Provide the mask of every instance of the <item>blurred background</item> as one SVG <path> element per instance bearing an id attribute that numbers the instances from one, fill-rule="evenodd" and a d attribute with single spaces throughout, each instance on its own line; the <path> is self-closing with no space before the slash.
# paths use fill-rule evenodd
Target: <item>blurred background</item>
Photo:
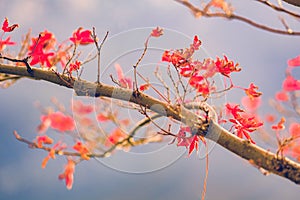
<path id="1" fill-rule="evenodd" d="M 299 37 L 278 35 L 253 28 L 241 22 L 218 19 L 195 18 L 185 7 L 171 0 L 148 0 L 138 1 L 130 0 L 126 1 L 118 0 L 110 1 L 106 0 L 28 0 L 24 1 L 12 0 L 0 0 L 0 21 L 8 17 L 11 23 L 17 23 L 21 26 L 12 33 L 12 41 L 20 42 L 22 36 L 31 28 L 33 36 L 46 29 L 54 33 L 58 42 L 68 39 L 74 30 L 81 26 L 88 30 L 95 26 L 99 37 L 110 31 L 109 39 L 122 32 L 138 28 L 153 27 L 159 26 L 171 30 L 177 31 L 192 39 L 197 34 L 202 41 L 203 47 L 212 58 L 225 54 L 231 59 L 240 63 L 243 71 L 233 77 L 235 84 L 247 87 L 250 82 L 254 82 L 263 93 L 264 103 L 260 112 L 269 112 L 268 101 L 281 87 L 287 60 L 299 55 L 300 47 Z M 175 162 L 167 167 L 151 173 L 134 174 L 121 172 L 110 168 L 95 160 L 83 162 L 76 167 L 75 182 L 72 190 L 68 192 L 63 182 L 58 181 L 57 175 L 62 172 L 65 158 L 59 158 L 50 161 L 46 169 L 41 169 L 40 164 L 46 153 L 38 150 L 31 150 L 25 145 L 15 140 L 12 134 L 13 130 L 17 130 L 23 136 L 30 139 L 35 137 L 36 128 L 40 121 L 40 111 L 34 107 L 34 102 L 38 101 L 45 106 L 51 105 L 50 98 L 55 97 L 68 106 L 73 95 L 70 90 L 41 81 L 35 81 L 24 79 L 7 89 L 0 89 L 0 199 L 71 199 L 131 200 L 146 199 L 200 199 L 205 171 L 205 160 L 193 155 L 188 159 L 184 154 Z M 299 186 L 285 179 L 274 175 L 264 176 L 255 168 L 242 159 L 221 147 L 216 145 L 209 155 L 209 173 L 206 200 L 222 199 L 242 200 L 262 199 L 266 200 L 281 199 L 297 199 L 300 195 Z M 237 12 L 252 19 L 280 28 L 279 14 L 253 1 L 235 1 L 231 1 Z M 242 94 L 240 91 L 234 91 L 227 96 L 228 100 L 239 103 Z M 137 44 L 143 47 L 142 41 L 131 40 L 118 44 L 124 49 L 131 44 Z M 119 55 L 109 55 L 103 57 L 104 65 Z M 291 19 L 289 23 L 292 28 L 300 29 L 299 22 Z M 289 8 L 297 10 L 291 6 L 285 5 Z M 88 53 L 94 49 L 87 49 Z"/>

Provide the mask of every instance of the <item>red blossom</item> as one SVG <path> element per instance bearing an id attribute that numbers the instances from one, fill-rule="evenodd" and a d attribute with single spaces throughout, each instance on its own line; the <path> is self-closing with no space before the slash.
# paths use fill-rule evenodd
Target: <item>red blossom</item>
<path id="1" fill-rule="evenodd" d="M 75 162 L 73 160 L 69 159 L 68 158 L 68 162 L 67 165 L 66 165 L 63 173 L 59 175 L 59 179 L 61 180 L 65 179 L 66 186 L 68 190 L 72 189 L 74 178 L 75 166 Z"/>
<path id="2" fill-rule="evenodd" d="M 282 117 L 279 122 L 275 125 L 274 124 L 271 128 L 274 130 L 281 130 L 285 129 L 285 124 L 284 126 L 285 121 L 286 121 L 284 117 Z"/>
<path id="3" fill-rule="evenodd" d="M 183 77 L 187 77 L 188 78 L 192 76 L 192 75 L 195 71 L 194 67 L 191 65 L 186 65 L 188 66 L 183 66 L 179 68 L 179 72 Z"/>
<path id="4" fill-rule="evenodd" d="M 275 94 L 275 98 L 278 102 L 279 101 L 285 102 L 289 100 L 289 96 L 288 96 L 287 92 L 283 91 L 280 91 Z"/>
<path id="5" fill-rule="evenodd" d="M 58 111 L 57 112 L 51 113 L 45 116 L 43 116 L 41 117 L 42 123 L 47 120 L 50 120 L 51 123 L 50 126 L 52 128 L 62 132 L 69 131 L 71 131 L 75 129 L 75 124 L 73 119 L 71 116 L 65 115 L 62 112 Z"/>
<path id="6" fill-rule="evenodd" d="M 3 51 L 6 47 L 6 45 L 14 45 L 17 43 L 10 41 L 11 36 L 10 38 L 10 36 L 8 37 L 4 40 L 1 40 L 0 38 L 0 51 Z"/>
<path id="7" fill-rule="evenodd" d="M 195 35 L 194 37 L 193 44 L 192 43 L 191 48 L 193 48 L 195 50 L 199 50 L 199 48 L 201 44 L 201 41 L 197 38 L 199 37 Z"/>
<path id="8" fill-rule="evenodd" d="M 150 87 L 150 83 L 147 83 L 140 85 L 139 88 L 140 91 L 144 91 L 149 89 Z"/>
<path id="9" fill-rule="evenodd" d="M 31 56 L 32 60 L 31 59 L 30 65 L 40 64 L 44 67 L 48 67 L 48 68 L 52 67 L 53 63 L 52 64 L 51 60 L 55 55 L 55 53 L 54 52 L 50 52 L 48 51 L 55 50 L 54 48 L 56 43 L 56 40 L 54 34 L 45 30 L 44 32 L 40 33 L 39 37 L 35 38 L 32 38 L 32 43 L 29 47 L 29 55 Z"/>
<path id="10" fill-rule="evenodd" d="M 241 101 L 243 106 L 249 111 L 253 113 L 254 112 L 256 111 L 261 104 L 261 98 L 251 98 L 248 96 L 244 96 L 246 97 L 243 97 Z"/>
<path id="11" fill-rule="evenodd" d="M 84 30 L 82 29 L 84 28 L 80 27 L 75 31 L 74 30 L 72 37 L 69 38 L 72 42 L 78 45 L 78 44 L 83 45 L 85 45 L 89 44 L 94 43 L 94 41 L 92 37 L 91 32 L 90 30 Z"/>
<path id="12" fill-rule="evenodd" d="M 293 67 L 300 66 L 300 55 L 292 59 L 289 59 L 287 63 L 289 65 L 287 66 Z"/>
<path id="13" fill-rule="evenodd" d="M 270 123 L 271 123 L 275 122 L 276 118 L 273 114 L 267 114 L 265 117 L 266 121 Z"/>
<path id="14" fill-rule="evenodd" d="M 227 111 L 234 117 L 229 119 L 229 121 L 232 123 L 238 137 L 242 138 L 245 136 L 251 143 L 255 144 L 255 143 L 252 139 L 249 134 L 250 133 L 256 130 L 261 126 L 264 124 L 258 120 L 257 117 L 252 115 L 248 116 L 246 114 L 242 115 L 243 114 L 240 114 L 245 112 L 243 110 L 239 108 L 239 105 L 234 105 L 226 104 Z"/>
<path id="15" fill-rule="evenodd" d="M 197 90 L 197 92 L 201 93 L 203 96 L 207 96 L 210 92 L 210 89 L 208 80 L 206 79 L 201 75 L 195 74 L 194 76 L 193 74 L 189 81 L 189 84 Z"/>
<path id="16" fill-rule="evenodd" d="M 292 123 L 291 123 L 289 127 L 289 132 L 292 136 L 292 137 L 296 138 L 300 137 L 300 124 L 298 123 L 294 123 L 296 122 Z"/>
<path id="17" fill-rule="evenodd" d="M 67 148 L 66 147 L 65 145 L 61 145 L 61 142 L 60 141 L 54 145 L 51 149 L 49 153 L 43 160 L 41 166 L 43 168 L 45 168 L 50 158 L 55 159 L 55 153 L 57 150 L 60 151 L 63 149 Z"/>
<path id="18" fill-rule="evenodd" d="M 103 122 L 107 121 L 111 119 L 109 116 L 104 115 L 104 114 L 101 113 L 97 115 L 97 119 L 99 122 Z"/>
<path id="19" fill-rule="evenodd" d="M 50 60 L 55 54 L 52 52 L 48 53 L 44 53 L 43 51 L 39 52 L 35 52 L 33 55 L 32 53 L 32 59 L 30 63 L 30 65 L 34 65 L 39 63 L 43 66 L 45 66 L 49 68 L 53 65 L 52 64 Z"/>
<path id="20" fill-rule="evenodd" d="M 78 141 L 73 147 L 73 149 L 80 153 L 82 159 L 87 160 L 88 160 L 91 158 L 88 156 L 89 152 L 88 147 L 87 149 L 86 145 L 82 144 L 82 142 Z"/>
<path id="21" fill-rule="evenodd" d="M 123 73 L 123 71 L 121 67 L 117 62 L 115 65 L 115 70 L 116 68 L 119 83 L 121 87 L 126 88 L 127 88 L 131 89 L 132 87 L 132 81 L 130 77 L 125 77 Z"/>
<path id="22" fill-rule="evenodd" d="M 297 145 L 291 148 L 291 153 L 292 157 L 296 158 L 299 163 L 300 161 L 300 145 Z"/>
<path id="23" fill-rule="evenodd" d="M 46 135 L 42 136 L 37 136 L 36 140 L 37 142 L 37 147 L 40 148 L 44 145 L 42 144 L 51 144 L 53 143 L 53 139 L 52 139 Z"/>
<path id="24" fill-rule="evenodd" d="M 197 135 L 194 135 L 192 138 L 192 140 L 190 144 L 189 149 L 188 155 L 190 156 L 194 150 L 197 152 L 198 152 L 199 146 L 199 139 Z"/>
<path id="25" fill-rule="evenodd" d="M 178 144 L 177 142 L 177 146 L 184 146 L 189 149 L 188 156 L 190 156 L 194 150 L 197 152 L 198 152 L 199 148 L 199 140 L 201 140 L 206 146 L 206 142 L 204 138 L 204 137 L 196 135 L 192 136 L 186 136 L 186 133 L 191 134 L 191 129 L 188 127 L 181 127 L 176 137 Z"/>
<path id="26" fill-rule="evenodd" d="M 74 111 L 77 114 L 84 115 L 89 114 L 94 111 L 94 110 L 93 106 L 89 105 L 86 105 L 84 104 L 80 101 L 73 101 L 72 106 L 73 113 Z"/>
<path id="27" fill-rule="evenodd" d="M 74 71 L 78 71 L 80 69 L 81 63 L 80 61 L 76 60 L 75 63 L 71 63 L 68 70 L 70 74 L 71 73 Z"/>
<path id="28" fill-rule="evenodd" d="M 9 25 L 8 18 L 5 18 L 5 19 L 2 26 L 2 30 L 5 32 L 11 32 L 16 28 L 20 26 L 18 24 L 14 24 L 10 26 Z"/>
<path id="29" fill-rule="evenodd" d="M 228 60 L 228 59 L 224 54 L 224 58 L 222 59 L 221 60 L 218 56 L 215 62 L 216 67 L 218 72 L 225 76 L 229 78 L 231 73 L 233 72 L 237 72 L 241 71 L 241 68 L 238 68 L 238 63 L 236 64 L 235 65 L 233 61 Z"/>
<path id="30" fill-rule="evenodd" d="M 151 35 L 153 37 L 161 37 L 159 36 L 163 35 L 163 29 L 159 27 L 156 27 L 156 28 L 152 30 Z"/>
<path id="31" fill-rule="evenodd" d="M 171 62 L 175 67 L 179 67 L 188 64 L 187 61 L 187 59 L 183 56 L 182 52 L 180 52 L 177 50 L 173 52 L 167 51 L 164 52 L 162 57 L 162 61 Z"/>
<path id="32" fill-rule="evenodd" d="M 293 78 L 293 76 L 289 75 L 288 75 L 283 82 L 283 85 L 282 86 L 285 91 L 291 91 L 300 90 L 300 81 Z"/>
<path id="33" fill-rule="evenodd" d="M 244 90 L 247 96 L 252 99 L 255 98 L 256 98 L 262 95 L 262 93 L 255 90 L 259 89 L 258 88 L 257 86 L 252 83 L 251 82 L 249 88 L 245 89 Z"/>
<path id="34" fill-rule="evenodd" d="M 231 114 L 231 116 L 232 114 L 234 118 L 238 118 L 240 117 L 240 113 L 245 111 L 241 109 L 240 110 L 239 105 L 236 105 L 232 104 L 232 105 L 228 103 L 226 105 L 226 109 L 227 113 Z"/>
<path id="35" fill-rule="evenodd" d="M 127 136 L 120 128 L 116 128 L 106 139 L 105 144 L 105 146 L 109 146 L 108 147 L 115 144 L 120 141 L 127 137 Z"/>

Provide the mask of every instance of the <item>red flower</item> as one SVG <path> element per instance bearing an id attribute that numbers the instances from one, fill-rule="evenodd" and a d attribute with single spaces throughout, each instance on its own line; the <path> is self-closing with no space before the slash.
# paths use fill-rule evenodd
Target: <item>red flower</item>
<path id="1" fill-rule="evenodd" d="M 197 74 L 193 74 L 189 81 L 189 84 L 197 90 L 197 92 L 201 93 L 203 96 L 207 96 L 210 92 L 209 83 L 203 76 Z"/>
<path id="2" fill-rule="evenodd" d="M 152 30 L 151 35 L 153 37 L 161 37 L 159 36 L 163 35 L 163 29 L 159 27 L 156 27 L 156 28 Z"/>
<path id="3" fill-rule="evenodd" d="M 288 66 L 293 67 L 300 66 L 300 55 L 292 59 L 288 60 Z"/>
<path id="4" fill-rule="evenodd" d="M 260 92 L 255 91 L 259 88 L 256 86 L 252 83 L 251 83 L 249 87 L 250 88 L 244 89 L 247 96 L 252 99 L 255 98 L 256 98 L 262 95 L 262 93 Z"/>
<path id="5" fill-rule="evenodd" d="M 94 39 L 92 38 L 91 31 L 89 30 L 83 30 L 82 26 L 81 28 L 80 26 L 75 32 L 74 30 L 72 37 L 69 38 L 72 42 L 76 44 L 85 45 L 89 44 L 94 43 Z"/>
<path id="6" fill-rule="evenodd" d="M 182 54 L 182 53 L 177 50 L 171 53 L 170 51 L 166 51 L 164 52 L 162 57 L 162 61 L 171 62 L 175 67 L 179 67 L 184 66 L 188 64 L 187 60 Z"/>
<path id="7" fill-rule="evenodd" d="M 289 133 L 295 138 L 300 137 L 300 124 L 298 123 L 291 123 L 289 127 Z"/>
<path id="8" fill-rule="evenodd" d="M 65 179 L 66 186 L 68 190 L 72 189 L 72 187 L 74 179 L 75 166 L 75 162 L 73 160 L 69 159 L 68 158 L 68 162 L 63 173 L 59 175 L 59 179 L 61 180 Z"/>
<path id="9" fill-rule="evenodd" d="M 241 109 L 240 110 L 239 105 L 232 105 L 228 103 L 227 102 L 226 107 L 227 113 L 232 114 L 234 118 L 239 118 L 240 116 L 239 112 L 240 113 L 245 111 Z"/>
<path id="10" fill-rule="evenodd" d="M 232 114 L 234 118 L 229 119 L 229 121 L 233 123 L 233 126 L 235 129 L 238 137 L 242 138 L 245 136 L 251 143 L 255 144 L 255 143 L 250 136 L 249 133 L 254 131 L 258 129 L 259 127 L 263 125 L 263 123 L 258 121 L 259 120 L 255 117 L 257 116 L 251 116 L 247 117 L 247 115 L 241 116 L 243 115 L 239 114 L 245 112 L 239 108 L 239 105 L 234 105 L 226 104 L 226 109 L 227 107 L 228 112 Z"/>
<path id="11" fill-rule="evenodd" d="M 97 115 L 97 120 L 100 122 L 104 122 L 109 120 L 112 118 L 109 116 L 107 116 L 101 113 Z"/>
<path id="12" fill-rule="evenodd" d="M 51 124 L 50 123 L 51 128 L 55 129 L 62 132 L 69 131 L 71 131 L 75 129 L 75 124 L 73 118 L 70 116 L 65 115 L 62 113 L 58 111 L 59 112 L 50 113 L 50 114 L 46 116 L 42 116 L 41 118 L 42 122 L 45 122 L 46 120 L 50 120 Z"/>
<path id="13" fill-rule="evenodd" d="M 40 148 L 44 145 L 42 144 L 51 144 L 53 143 L 53 139 L 52 139 L 49 137 L 45 135 L 43 136 L 37 136 L 36 141 L 37 139 L 37 147 Z"/>
<path id="14" fill-rule="evenodd" d="M 120 86 L 124 88 L 128 88 L 131 89 L 132 87 L 132 81 L 130 77 L 125 77 L 123 73 L 123 71 L 121 67 L 117 62 L 115 65 L 115 68 L 117 73 L 118 79 Z"/>
<path id="15" fill-rule="evenodd" d="M 88 156 L 89 152 L 88 148 L 84 145 L 83 146 L 82 142 L 78 141 L 73 147 L 73 149 L 80 153 L 82 159 L 87 160 L 88 160 L 91 158 Z"/>
<path id="16" fill-rule="evenodd" d="M 66 148 L 66 146 L 65 145 L 61 145 L 61 142 L 59 142 L 55 144 L 51 149 L 48 155 L 43 159 L 41 167 L 44 168 L 45 168 L 50 158 L 55 159 L 55 152 L 56 150 L 60 151 Z"/>
<path id="17" fill-rule="evenodd" d="M 71 74 L 72 72 L 73 71 L 78 71 L 80 68 L 81 62 L 77 60 L 76 59 L 75 63 L 71 63 L 69 67 L 69 70 L 68 70 Z"/>
<path id="18" fill-rule="evenodd" d="M 54 34 L 46 30 L 43 32 L 39 34 L 41 35 L 37 38 L 32 38 L 32 43 L 29 47 L 29 55 L 30 55 L 32 59 L 30 63 L 30 65 L 34 65 L 39 63 L 43 66 L 45 66 L 49 68 L 52 67 L 53 63 L 52 64 L 51 60 L 55 54 L 54 52 L 48 52 L 55 49 L 54 48 L 56 41 Z"/>
<path id="19" fill-rule="evenodd" d="M 186 133 L 192 134 L 191 133 L 191 131 L 189 127 L 181 127 L 178 133 L 176 138 L 178 143 L 177 142 L 177 146 L 185 146 L 187 148 L 189 147 L 191 142 L 190 143 L 190 138 L 188 137 L 186 137 Z"/>
<path id="20" fill-rule="evenodd" d="M 115 144 L 120 141 L 127 137 L 127 136 L 120 128 L 116 128 L 106 139 L 105 144 L 105 146 L 109 146 L 108 147 Z"/>
<path id="21" fill-rule="evenodd" d="M 300 90 L 300 81 L 295 79 L 290 75 L 288 76 L 287 76 L 285 80 L 283 82 L 283 86 L 282 86 L 285 91 L 291 91 Z"/>
<path id="22" fill-rule="evenodd" d="M 277 124 L 272 126 L 271 128 L 274 130 L 281 130 L 285 129 L 285 128 L 284 124 L 286 120 L 285 119 L 283 116 Z"/>
<path id="23" fill-rule="evenodd" d="M 1 40 L 0 38 L 0 51 L 3 51 L 6 47 L 6 45 L 14 45 L 17 43 L 10 41 L 10 37 L 7 37 L 6 40 Z"/>
<path id="24" fill-rule="evenodd" d="M 89 114 L 94 111 L 94 110 L 93 106 L 89 105 L 86 105 L 84 104 L 80 101 L 73 101 L 72 106 L 73 113 L 74 111 L 77 115 L 78 114 L 82 115 Z"/>
<path id="25" fill-rule="evenodd" d="M 2 26 L 2 30 L 5 32 L 11 32 L 16 28 L 20 26 L 18 24 L 14 24 L 10 26 L 9 27 L 8 18 L 5 18 L 5 19 Z"/>
<path id="26" fill-rule="evenodd" d="M 217 57 L 217 60 L 215 62 L 216 67 L 218 72 L 227 77 L 230 77 L 230 73 L 234 72 L 238 72 L 241 71 L 241 68 L 238 68 L 238 65 L 240 64 L 234 64 L 234 62 L 233 61 L 229 61 L 227 57 L 224 54 L 224 59 L 221 59 Z"/>
<path id="27" fill-rule="evenodd" d="M 288 96 L 287 92 L 283 91 L 280 91 L 276 93 L 275 98 L 276 100 L 280 101 L 285 102 L 289 100 L 289 96 Z"/>
<path id="28" fill-rule="evenodd" d="M 204 137 L 196 135 L 188 137 L 186 136 L 186 132 L 187 133 L 191 134 L 191 131 L 189 127 L 181 127 L 176 137 L 177 141 L 178 141 L 177 146 L 184 146 L 189 149 L 188 156 L 190 156 L 194 150 L 197 152 L 198 152 L 199 148 L 199 140 L 201 140 L 206 146 L 206 142 L 204 138 Z"/>
<path id="29" fill-rule="evenodd" d="M 150 83 L 147 83 L 140 85 L 139 88 L 140 91 L 144 91 L 149 89 L 150 87 Z"/>
<path id="30" fill-rule="evenodd" d="M 261 98 L 251 98 L 248 96 L 246 96 L 242 98 L 242 102 L 241 100 L 243 106 L 249 111 L 253 113 L 254 112 L 257 110 L 261 103 Z"/>
<path id="31" fill-rule="evenodd" d="M 199 37 L 195 35 L 194 37 L 193 44 L 190 46 L 195 50 L 199 50 L 199 48 L 201 44 L 201 41 L 197 38 Z"/>
<path id="32" fill-rule="evenodd" d="M 277 117 L 271 114 L 267 114 L 265 117 L 266 121 L 270 123 L 271 123 L 275 122 L 276 118 Z"/>

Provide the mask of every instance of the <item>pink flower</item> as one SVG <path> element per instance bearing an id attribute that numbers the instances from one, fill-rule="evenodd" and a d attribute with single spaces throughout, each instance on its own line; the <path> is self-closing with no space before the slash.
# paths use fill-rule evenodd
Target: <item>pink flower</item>
<path id="1" fill-rule="evenodd" d="M 156 28 L 152 30 L 151 35 L 153 37 L 161 37 L 159 36 L 163 35 L 163 29 L 159 27 L 156 27 Z"/>
<path id="2" fill-rule="evenodd" d="M 63 173 L 59 175 L 59 179 L 61 180 L 65 179 L 66 186 L 68 190 L 72 189 L 72 187 L 74 180 L 75 164 L 75 162 L 73 160 L 69 159 L 68 158 L 68 162 Z"/>
<path id="3" fill-rule="evenodd" d="M 78 71 L 80 69 L 81 63 L 80 61 L 76 60 L 75 63 L 71 63 L 69 67 L 69 70 L 68 70 L 71 74 L 72 72 L 73 71 Z"/>
<path id="4" fill-rule="evenodd" d="M 91 35 L 91 31 L 89 30 L 83 30 L 82 26 L 81 28 L 80 26 L 75 32 L 74 30 L 72 37 L 69 38 L 72 42 L 76 44 L 85 45 L 89 44 L 94 43 L 94 41 Z"/>
<path id="5" fill-rule="evenodd" d="M 283 86 L 282 86 L 285 91 L 291 91 L 300 90 L 300 81 L 295 79 L 290 75 L 288 76 L 287 76 L 285 80 L 283 82 Z"/>
<path id="6" fill-rule="evenodd" d="M 278 102 L 279 101 L 285 102 L 289 100 L 289 96 L 288 96 L 287 92 L 283 91 L 280 91 L 276 93 L 275 98 Z"/>
<path id="7" fill-rule="evenodd" d="M 242 99 L 242 104 L 245 108 L 251 112 L 255 112 L 257 109 L 261 104 L 261 98 L 251 98 L 248 96 L 244 96 Z"/>
<path id="8" fill-rule="evenodd" d="M 43 116 L 41 117 L 42 123 L 49 123 L 50 120 L 50 127 L 59 131 L 63 132 L 67 131 L 71 131 L 75 129 L 75 124 L 73 119 L 71 116 L 65 115 L 62 112 L 58 111 L 57 112 L 51 113 L 46 116 Z M 48 122 L 46 121 L 49 120 Z"/>
<path id="9" fill-rule="evenodd" d="M 300 55 L 292 59 L 288 60 L 287 64 L 289 65 L 287 66 L 293 67 L 300 66 Z"/>
<path id="10" fill-rule="evenodd" d="M 292 136 L 295 137 L 300 137 L 300 124 L 298 123 L 291 123 L 289 127 L 289 131 Z"/>
<path id="11" fill-rule="evenodd" d="M 124 88 L 128 88 L 131 89 L 132 87 L 132 81 L 130 77 L 125 77 L 123 73 L 123 71 L 121 67 L 117 62 L 115 65 L 115 68 L 117 73 L 118 79 L 120 86 Z"/>

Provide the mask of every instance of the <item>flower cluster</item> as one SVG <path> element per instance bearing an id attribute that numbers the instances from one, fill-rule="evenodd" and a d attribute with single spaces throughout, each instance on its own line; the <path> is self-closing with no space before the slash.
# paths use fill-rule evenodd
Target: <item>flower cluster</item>
<path id="1" fill-rule="evenodd" d="M 200 135 L 192 135 L 190 127 L 183 127 L 185 126 L 181 127 L 179 131 L 176 136 L 177 142 L 177 146 L 185 146 L 188 150 L 188 156 L 190 156 L 194 150 L 198 153 L 199 147 L 199 141 L 200 141 L 205 145 L 206 145 L 206 141 L 204 137 Z"/>
<path id="2" fill-rule="evenodd" d="M 202 62 L 193 59 L 192 57 L 195 51 L 199 50 L 201 43 L 197 36 L 194 37 L 193 43 L 189 47 L 184 50 L 167 50 L 163 53 L 162 57 L 162 61 L 168 62 L 173 64 L 178 70 L 180 75 L 184 77 L 189 79 L 189 85 L 196 89 L 197 92 L 203 96 L 207 96 L 215 89 L 210 78 L 212 78 L 215 74 L 219 73 L 226 77 L 230 78 L 230 74 L 233 72 L 237 72 L 241 71 L 237 64 L 230 60 L 225 56 L 222 58 L 217 57 L 216 60 L 209 58 L 206 59 Z"/>
<path id="3" fill-rule="evenodd" d="M 255 143 L 252 139 L 249 134 L 250 133 L 256 130 L 263 125 L 263 123 L 259 121 L 255 115 L 253 115 L 247 116 L 243 110 L 239 108 L 239 105 L 234 105 L 226 104 L 226 106 L 228 113 L 234 118 L 230 118 L 229 120 L 232 124 L 233 122 L 233 126 L 235 129 L 237 136 L 241 138 L 246 137 L 251 143 L 255 144 Z"/>

